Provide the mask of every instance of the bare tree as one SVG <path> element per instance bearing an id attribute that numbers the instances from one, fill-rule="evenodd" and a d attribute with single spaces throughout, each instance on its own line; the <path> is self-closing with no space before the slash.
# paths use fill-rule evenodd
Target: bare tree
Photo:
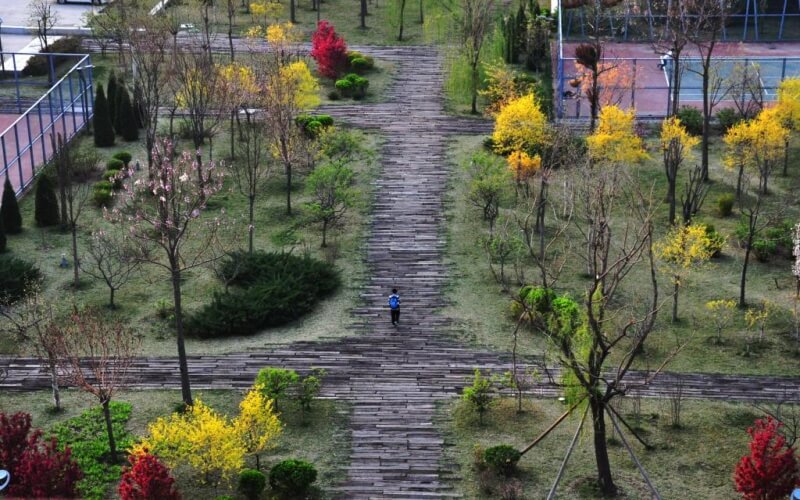
<path id="1" fill-rule="evenodd" d="M 655 42 L 656 50 L 664 54 L 667 58 L 667 74 L 669 78 L 670 95 L 668 115 L 672 116 L 677 114 L 680 106 L 680 90 L 684 68 L 681 58 L 685 48 L 689 43 L 689 37 L 692 32 L 693 15 L 690 11 L 690 5 L 694 4 L 694 1 L 669 1 L 664 5 L 665 13 L 665 22 L 659 34 L 659 39 Z"/>
<path id="2" fill-rule="evenodd" d="M 477 99 L 479 87 L 479 73 L 482 49 L 489 29 L 494 0 L 461 0 L 461 9 L 458 15 L 459 30 L 463 51 L 471 70 L 471 114 L 477 114 Z"/>
<path id="3" fill-rule="evenodd" d="M 88 161 L 90 169 L 96 164 L 96 156 L 92 155 L 87 157 L 76 157 L 65 143 L 60 133 L 56 137 L 51 135 L 52 146 L 54 152 L 53 161 L 57 174 L 60 197 L 62 224 L 70 230 L 72 243 L 73 265 L 73 286 L 76 290 L 80 284 L 80 263 L 78 247 L 78 222 L 83 212 L 84 207 L 90 198 L 91 188 L 87 182 L 76 182 L 82 179 L 75 179 L 87 169 L 75 169 L 74 161 Z"/>
<path id="4" fill-rule="evenodd" d="M 54 316 L 52 306 L 42 297 L 39 283 L 29 283 L 26 295 L 17 305 L 0 305 L 0 316 L 6 319 L 8 323 L 3 329 L 17 338 L 19 342 L 32 346 L 38 358 L 42 360 L 49 372 L 53 404 L 56 411 L 61 411 L 60 389 L 58 375 L 58 354 L 54 340 Z"/>
<path id="5" fill-rule="evenodd" d="M 701 57 L 699 67 L 688 65 L 688 70 L 699 75 L 702 80 L 703 117 L 701 177 L 704 182 L 708 181 L 709 149 L 711 131 L 710 122 L 715 105 L 724 98 L 723 86 L 723 80 L 714 61 L 713 55 L 727 20 L 727 13 L 730 8 L 730 0 L 694 0 L 687 2 L 689 12 L 691 16 L 691 24 L 688 38 Z"/>
<path id="6" fill-rule="evenodd" d="M 741 117 L 745 119 L 753 119 L 764 107 L 765 90 L 763 86 L 760 68 L 758 64 L 751 62 L 737 62 L 728 76 L 725 80 L 726 92 Z"/>
<path id="7" fill-rule="evenodd" d="M 47 50 L 49 46 L 49 34 L 59 21 L 58 13 L 52 9 L 52 5 L 50 0 L 35 0 L 29 4 L 28 12 L 29 16 L 28 19 L 31 24 L 36 27 L 36 35 L 40 43 L 40 47 Z"/>
<path id="8" fill-rule="evenodd" d="M 403 41 L 404 27 L 404 13 L 406 4 L 406 0 L 389 0 L 392 1 L 397 1 L 399 4 L 399 31 L 397 41 Z"/>
<path id="9" fill-rule="evenodd" d="M 173 290 L 176 332 L 183 401 L 188 405 L 192 405 L 192 399 L 185 347 L 182 299 L 182 284 L 184 273 L 191 269 L 211 263 L 224 255 L 223 245 L 218 236 L 222 222 L 219 217 L 202 219 L 202 215 L 208 199 L 222 188 L 222 177 L 214 163 L 210 162 L 200 178 L 197 172 L 198 166 L 188 151 L 175 158 L 173 143 L 166 139 L 153 151 L 154 161 L 151 180 L 146 181 L 131 179 L 125 186 L 122 207 L 116 208 L 108 215 L 112 221 L 125 223 L 134 241 L 138 242 L 143 262 L 157 266 L 169 274 Z M 162 252 L 152 252 L 153 247 Z"/>
<path id="10" fill-rule="evenodd" d="M 111 463 L 117 463 L 116 441 L 114 437 L 110 408 L 110 402 L 115 393 L 126 385 L 128 372 L 140 344 L 140 337 L 136 336 L 118 320 L 111 320 L 102 316 L 98 311 L 89 309 L 80 311 L 75 310 L 66 321 L 56 327 L 54 338 L 64 378 L 71 384 L 96 397 L 101 405 L 105 421 L 110 453 Z"/>
<path id="11" fill-rule="evenodd" d="M 136 249 L 128 236 L 116 231 L 94 231 L 90 239 L 87 250 L 87 257 L 82 268 L 84 273 L 96 279 L 103 281 L 109 289 L 110 293 L 109 300 L 109 308 L 116 309 L 115 298 L 115 292 L 127 283 L 138 269 L 141 263 L 141 256 L 137 254 Z"/>
<path id="12" fill-rule="evenodd" d="M 684 191 L 681 196 L 681 204 L 683 221 L 685 225 L 690 224 L 692 219 L 699 211 L 703 204 L 710 189 L 710 186 L 704 182 L 703 175 L 703 169 L 701 165 L 696 165 L 690 172 L 685 184 Z"/>
<path id="13" fill-rule="evenodd" d="M 145 134 L 145 146 L 147 153 L 148 174 L 152 177 L 153 159 L 152 152 L 156 144 L 156 137 L 160 110 L 165 104 L 165 92 L 172 75 L 170 68 L 172 61 L 170 57 L 170 43 L 171 35 L 169 19 L 164 16 L 139 15 L 132 19 L 127 41 L 131 58 L 136 69 L 133 76 L 135 87 L 139 93 L 140 110 Z"/>

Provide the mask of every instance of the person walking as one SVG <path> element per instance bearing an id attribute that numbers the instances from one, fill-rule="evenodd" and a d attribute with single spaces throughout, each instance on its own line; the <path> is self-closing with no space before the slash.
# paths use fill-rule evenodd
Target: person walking
<path id="1" fill-rule="evenodd" d="M 388 303 L 390 308 L 392 325 L 397 326 L 399 322 L 400 312 L 400 297 L 397 292 L 397 288 L 393 288 L 391 294 L 388 299 Z"/>

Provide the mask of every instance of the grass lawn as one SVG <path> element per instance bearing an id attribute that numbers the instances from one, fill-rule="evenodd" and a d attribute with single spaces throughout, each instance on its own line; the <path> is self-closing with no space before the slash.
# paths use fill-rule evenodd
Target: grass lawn
<path id="1" fill-rule="evenodd" d="M 294 216 L 285 215 L 285 181 L 281 169 L 275 168 L 273 175 L 256 202 L 256 234 L 255 246 L 256 250 L 307 252 L 334 265 L 340 270 L 343 283 L 338 292 L 320 303 L 314 311 L 292 323 L 264 331 L 253 336 L 200 341 L 191 339 L 187 342 L 187 352 L 196 354 L 239 351 L 268 344 L 348 334 L 347 326 L 353 321 L 348 312 L 358 301 L 358 291 L 366 273 L 363 261 L 363 243 L 366 233 L 372 184 L 377 161 L 354 164 L 357 187 L 362 194 L 362 204 L 348 212 L 345 230 L 331 233 L 327 249 L 320 248 L 321 234 L 318 227 L 305 224 L 303 184 L 302 177 L 295 176 L 293 194 Z M 34 198 L 32 194 L 21 199 L 24 232 L 8 238 L 9 254 L 31 261 L 40 268 L 44 276 L 43 293 L 59 307 L 69 308 L 72 304 L 102 306 L 108 302 L 108 288 L 84 274 L 80 289 L 74 290 L 71 285 L 72 269 L 62 269 L 58 266 L 62 253 L 71 258 L 71 239 L 69 233 L 56 229 L 36 229 L 33 218 Z M 174 355 L 173 324 L 156 316 L 159 302 L 172 302 L 172 291 L 167 273 L 157 266 L 145 265 L 134 279 L 117 292 L 119 310 L 113 311 L 143 336 L 142 355 Z M 227 235 L 240 238 L 240 244 L 245 246 L 247 201 L 234 187 L 230 176 L 221 192 L 211 199 L 204 217 L 218 216 L 224 208 L 228 219 L 234 221 Z M 214 292 L 223 286 L 208 267 L 201 267 L 187 273 L 183 285 L 185 311 L 191 311 L 206 303 Z M 101 210 L 90 203 L 79 222 L 79 244 L 82 249 L 92 230 L 111 227 L 103 218 Z M 99 150 L 103 158 L 109 158 L 116 151 L 126 149 L 145 164 L 142 145 L 119 143 L 116 147 Z M 0 352 L 7 354 L 20 353 L 22 348 L 9 336 L 0 336 Z M 229 150 L 226 132 L 221 132 L 215 143 L 215 158 Z M 364 135 L 364 147 L 375 152 L 380 139 L 375 136 Z M 79 139 L 76 148 L 94 148 L 91 135 Z M 291 239 L 286 237 L 287 230 L 293 230 Z"/>
<path id="2" fill-rule="evenodd" d="M 794 294 L 791 260 L 784 257 L 774 257 L 768 262 L 759 262 L 751 255 L 747 286 L 747 299 L 750 306 L 759 306 L 764 299 L 774 305 L 766 332 L 766 342 L 745 357 L 745 338 L 754 333 L 747 329 L 742 312 L 737 310 L 733 324 L 723 332 L 721 346 L 712 342 L 716 333 L 704 305 L 709 300 L 738 298 L 739 280 L 744 253 L 732 236 L 738 221 L 738 211 L 726 219 L 717 215 L 716 198 L 723 193 L 733 193 L 736 176 L 721 165 L 722 146 L 720 137 L 714 137 L 711 153 L 710 176 L 712 180 L 710 193 L 696 220 L 714 225 L 727 239 L 722 255 L 688 277 L 679 295 L 679 322 L 670 322 L 671 284 L 667 275 L 659 274 L 659 287 L 664 305 L 659 314 L 656 328 L 647 340 L 645 355 L 638 361 L 640 367 L 657 367 L 677 345 L 686 344 L 682 351 L 668 366 L 668 370 L 752 374 L 795 375 L 800 372 L 800 357 L 791 314 Z M 461 166 L 475 151 L 480 150 L 483 137 L 461 137 L 451 143 L 452 180 L 448 198 L 448 259 L 453 275 L 448 294 L 454 303 L 445 312 L 455 319 L 465 340 L 474 344 L 506 351 L 511 349 L 513 325 L 509 310 L 510 295 L 504 294 L 490 272 L 486 256 L 477 234 L 486 235 L 488 230 L 477 209 L 466 201 L 469 177 Z M 789 176 L 782 177 L 778 168 L 770 181 L 771 193 L 766 199 L 767 211 L 783 210 L 782 218 L 794 223 L 800 215 L 793 194 L 800 186 L 799 168 L 800 150 L 796 140 L 790 158 Z M 655 199 L 661 199 L 666 191 L 666 183 L 659 152 L 654 149 L 654 137 L 649 137 L 648 142 L 651 159 L 635 169 L 643 186 L 653 186 Z M 580 298 L 586 285 L 583 261 L 574 253 L 568 259 L 556 288 Z M 634 303 L 641 283 L 647 283 L 644 266 L 639 266 L 622 286 L 621 297 Z M 547 346 L 544 337 L 527 330 L 520 338 L 520 353 L 543 354 Z M 560 207 L 563 201 L 564 174 L 557 172 L 550 188 L 551 207 Z M 656 240 L 662 238 L 667 228 L 667 204 L 657 207 Z M 575 226 L 577 217 L 568 233 L 573 253 L 581 250 L 581 237 Z M 528 264 L 525 268 L 525 283 L 538 283 L 538 273 Z M 513 294 L 520 286 L 512 278 L 509 288 Z M 683 180 L 679 175 L 678 192 L 683 189 Z M 511 203 L 507 202 L 502 212 L 507 215 Z M 547 216 L 552 225 L 553 216 L 550 210 Z"/>
<path id="3" fill-rule="evenodd" d="M 747 451 L 748 436 L 746 430 L 761 413 L 751 407 L 743 404 L 684 401 L 680 429 L 670 425 L 669 400 L 641 400 L 638 431 L 654 449 L 648 451 L 629 434 L 625 435 L 662 498 L 728 499 L 736 497 L 732 476 L 735 464 Z M 459 464 L 461 480 L 456 483 L 457 490 L 467 498 L 500 498 L 498 492 L 499 484 L 495 482 L 493 494 L 483 490 L 480 475 L 473 465 L 473 455 L 476 444 L 484 448 L 506 443 L 521 450 L 566 410 L 564 405 L 554 400 L 526 400 L 523 414 L 517 414 L 516 399 L 505 398 L 499 401 L 487 412 L 484 425 L 480 426 L 475 412 L 460 400 L 445 404 L 440 411 L 447 444 L 446 462 Z M 568 418 L 541 442 L 522 457 L 516 477 L 521 483 L 525 498 L 545 498 L 550 488 L 580 420 L 581 410 Z M 557 498 L 598 498 L 590 485 L 596 476 L 591 429 L 591 422 L 587 421 L 559 486 Z M 609 431 L 610 441 L 609 452 L 615 483 L 623 490 L 623 498 L 650 498 L 649 491 L 621 441 Z M 634 402 L 630 397 L 618 403 L 617 408 L 631 425 L 635 425 Z"/>
<path id="4" fill-rule="evenodd" d="M 436 0 L 422 0 L 424 22 L 420 24 L 420 0 L 409 0 L 405 8 L 403 42 L 398 41 L 400 15 L 398 2 L 389 0 L 368 2 L 367 29 L 360 28 L 359 3 L 351 0 L 323 0 L 321 4 L 320 19 L 330 21 L 349 45 L 366 44 L 396 44 L 400 43 L 415 44 L 427 43 L 436 35 L 448 14 L 438 7 Z M 296 24 L 307 36 L 303 38 L 307 40 L 316 28 L 317 12 L 312 9 L 312 2 L 308 0 L 296 0 Z M 193 23 L 198 29 L 201 25 L 200 11 L 192 2 L 184 0 L 169 8 L 167 13 L 176 17 L 181 23 Z M 234 33 L 243 34 L 253 26 L 265 24 L 263 18 L 255 18 L 239 5 L 234 20 Z M 227 33 L 228 25 L 227 10 L 218 6 L 212 13 L 212 22 L 219 33 Z M 283 10 L 277 18 L 281 23 L 289 20 L 289 2 L 282 2 Z M 270 18 L 271 23 L 276 19 Z"/>
<path id="5" fill-rule="evenodd" d="M 285 404 L 281 419 L 285 426 L 275 449 L 261 456 L 262 470 L 267 471 L 274 463 L 287 458 L 299 458 L 314 463 L 318 472 L 317 486 L 322 490 L 321 498 L 332 497 L 324 491 L 343 479 L 343 466 L 348 458 L 347 427 L 350 411 L 345 403 L 326 400 L 319 400 L 314 402 L 305 422 L 301 419 L 296 403 Z M 76 416 L 96 403 L 83 393 L 75 390 L 62 390 L 61 394 L 64 411 L 56 414 L 51 412 L 52 403 L 49 390 L 24 393 L 0 392 L 0 412 L 11 413 L 24 410 L 32 415 L 33 427 L 48 430 L 55 424 Z M 149 390 L 145 391 L 125 391 L 114 399 L 131 403 L 133 410 L 127 428 L 135 437 L 146 433 L 147 424 L 158 417 L 169 415 L 181 400 L 180 390 Z M 214 409 L 230 417 L 238 414 L 238 405 L 243 393 L 239 391 L 215 390 L 211 391 L 197 391 L 195 396 Z M 212 498 L 218 495 L 235 494 L 235 484 L 225 484 L 216 489 L 194 483 L 191 478 L 178 476 L 179 486 L 183 497 Z M 254 461 L 249 456 L 247 467 L 255 467 Z"/>

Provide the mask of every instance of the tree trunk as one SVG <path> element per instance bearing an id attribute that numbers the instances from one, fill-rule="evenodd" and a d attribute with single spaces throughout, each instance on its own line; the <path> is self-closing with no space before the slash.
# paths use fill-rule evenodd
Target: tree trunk
<path id="1" fill-rule="evenodd" d="M 323 248 L 327 247 L 326 238 L 326 236 L 328 223 L 327 219 L 323 221 L 322 230 L 322 242 L 321 247 Z"/>
<path id="2" fill-rule="evenodd" d="M 292 24 L 296 24 L 297 23 L 296 18 L 296 0 L 290 0 L 290 20 Z"/>
<path id="3" fill-rule="evenodd" d="M 472 94 L 471 99 L 471 114 L 478 114 L 477 105 L 477 101 L 479 73 L 478 68 L 479 60 L 475 60 L 472 64 L 472 81 L 471 90 Z"/>
<path id="4" fill-rule="evenodd" d="M 105 420 L 110 452 L 110 457 L 111 463 L 117 463 L 117 457 L 116 444 L 113 432 L 112 422 L 109 404 L 110 404 L 110 399 L 104 399 L 102 402 L 102 407 Z"/>
<path id="5" fill-rule="evenodd" d="M 678 321 L 678 298 L 679 288 L 678 277 L 674 277 L 674 291 L 673 295 L 672 314 L 672 322 L 674 323 Z"/>
<path id="6" fill-rule="evenodd" d="M 784 148 L 784 155 L 783 170 L 782 174 L 785 178 L 788 174 L 789 152 L 789 138 L 787 137 L 785 141 Z"/>
<path id="7" fill-rule="evenodd" d="M 80 282 L 80 277 L 79 273 L 80 265 L 78 253 L 77 230 L 77 224 L 73 221 L 70 225 L 71 230 L 72 242 L 73 264 L 74 280 L 73 285 L 76 290 L 78 289 Z"/>
<path id="8" fill-rule="evenodd" d="M 248 245 L 249 253 L 252 254 L 254 250 L 254 214 L 255 194 L 250 194 L 248 198 L 249 198 L 249 224 L 248 229 L 249 237 L 249 241 Z"/>
<path id="9" fill-rule="evenodd" d="M 701 177 L 704 183 L 709 180 L 709 153 L 710 131 L 710 126 L 711 112 L 709 98 L 709 76 L 710 67 L 708 64 L 704 66 L 702 78 L 703 108 L 703 124 L 701 149 L 702 153 L 701 160 Z"/>
<path id="10" fill-rule="evenodd" d="M 744 164 L 741 160 L 739 163 L 739 168 L 737 177 L 736 198 L 738 200 L 740 199 L 742 190 L 742 185 L 744 169 Z"/>
<path id="11" fill-rule="evenodd" d="M 191 406 L 193 403 L 191 392 L 187 361 L 184 340 L 184 335 L 181 298 L 181 271 L 177 266 L 177 262 L 172 262 L 172 280 L 174 299 L 174 307 L 175 321 L 181 383 L 182 397 L 185 404 Z"/>
<path id="12" fill-rule="evenodd" d="M 287 163 L 285 166 L 286 176 L 287 182 L 286 187 L 286 191 L 287 199 L 286 197 L 287 209 L 287 215 L 292 215 L 291 200 L 292 173 L 291 165 Z"/>
<path id="13" fill-rule="evenodd" d="M 605 421 L 605 403 L 597 397 L 590 397 L 590 404 L 593 420 L 593 430 L 595 457 L 598 475 L 598 483 L 601 490 L 606 496 L 616 496 L 617 488 L 614 483 L 610 468 L 610 464 L 607 447 Z"/>
<path id="14" fill-rule="evenodd" d="M 671 178 L 668 178 L 668 189 L 667 200 L 669 204 L 669 223 L 672 227 L 675 225 L 676 205 L 676 180 L 677 172 L 673 170 Z"/>
<path id="15" fill-rule="evenodd" d="M 115 300 L 115 288 L 111 287 L 110 288 L 110 300 L 109 305 L 111 309 L 115 309 L 116 308 L 114 298 Z"/>
<path id="16" fill-rule="evenodd" d="M 745 255 L 741 274 L 740 283 L 740 290 L 738 308 L 746 308 L 746 278 L 749 262 L 749 257 L 751 252 L 752 244 L 753 237 L 752 232 L 748 239 L 748 244 L 745 250 Z"/>
<path id="17" fill-rule="evenodd" d="M 58 380 L 57 361 L 53 352 L 49 350 L 47 351 L 48 358 L 48 363 L 51 380 L 51 388 L 54 407 L 56 411 L 61 411 L 60 398 L 60 392 Z"/>
<path id="18" fill-rule="evenodd" d="M 367 0 L 361 0 L 360 3 L 360 28 L 362 29 L 366 29 L 367 4 Z"/>
<path id="19" fill-rule="evenodd" d="M 424 0 L 419 0 L 419 22 L 420 24 L 424 24 Z"/>
<path id="20" fill-rule="evenodd" d="M 400 9 L 399 16 L 400 14 L 399 25 L 399 30 L 398 41 L 403 41 L 404 21 L 404 12 L 406 0 L 400 0 Z"/>

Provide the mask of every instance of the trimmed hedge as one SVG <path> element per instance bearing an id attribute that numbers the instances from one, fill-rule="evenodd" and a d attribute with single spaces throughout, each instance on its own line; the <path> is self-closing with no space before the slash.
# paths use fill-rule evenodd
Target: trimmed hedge
<path id="1" fill-rule="evenodd" d="M 245 469 L 240 472 L 238 488 L 239 492 L 246 498 L 249 500 L 258 500 L 266 486 L 267 480 L 265 475 L 261 471 L 250 469 Z"/>
<path id="2" fill-rule="evenodd" d="M 42 276 L 40 270 L 29 262 L 10 256 L 0 256 L 0 304 L 7 305 L 12 304 L 24 297 L 28 290 L 30 284 L 41 282 Z"/>
<path id="3" fill-rule="evenodd" d="M 305 493 L 316 480 L 317 476 L 317 472 L 313 464 L 302 460 L 292 459 L 288 459 L 280 462 L 271 468 L 269 476 L 269 482 L 272 489 L 280 493 L 290 495 L 299 495 Z"/>
<path id="4" fill-rule="evenodd" d="M 49 56 L 40 54 L 56 53 L 71 54 L 77 54 L 83 52 L 81 49 L 81 39 L 73 37 L 66 37 L 55 41 L 49 45 L 47 49 L 41 50 L 39 55 L 31 57 L 22 71 L 22 76 L 44 76 L 49 74 Z M 74 61 L 73 64 L 77 64 L 77 59 L 72 57 L 64 56 L 53 56 L 53 67 L 56 72 L 59 65 L 68 61 Z"/>
<path id="5" fill-rule="evenodd" d="M 362 77 L 354 73 L 352 73 L 347 75 L 342 79 L 336 81 L 335 84 L 336 89 L 345 97 L 351 97 L 357 100 L 365 97 L 369 83 L 368 79 Z"/>
<path id="6" fill-rule="evenodd" d="M 216 292 L 210 304 L 187 316 L 186 327 L 189 334 L 202 338 L 212 338 L 225 336 L 254 334 L 265 328 L 281 325 L 298 318 L 310 311 L 318 301 L 336 290 L 340 284 L 339 272 L 326 263 L 307 256 L 301 257 L 286 253 L 255 253 L 237 252 L 229 255 L 223 266 L 221 275 L 231 278 L 229 292 Z"/>
<path id="7" fill-rule="evenodd" d="M 517 463 L 521 457 L 520 452 L 514 447 L 507 445 L 500 445 L 488 448 L 484 452 L 484 460 L 489 467 L 497 473 L 506 476 L 511 476 L 516 469 Z"/>

